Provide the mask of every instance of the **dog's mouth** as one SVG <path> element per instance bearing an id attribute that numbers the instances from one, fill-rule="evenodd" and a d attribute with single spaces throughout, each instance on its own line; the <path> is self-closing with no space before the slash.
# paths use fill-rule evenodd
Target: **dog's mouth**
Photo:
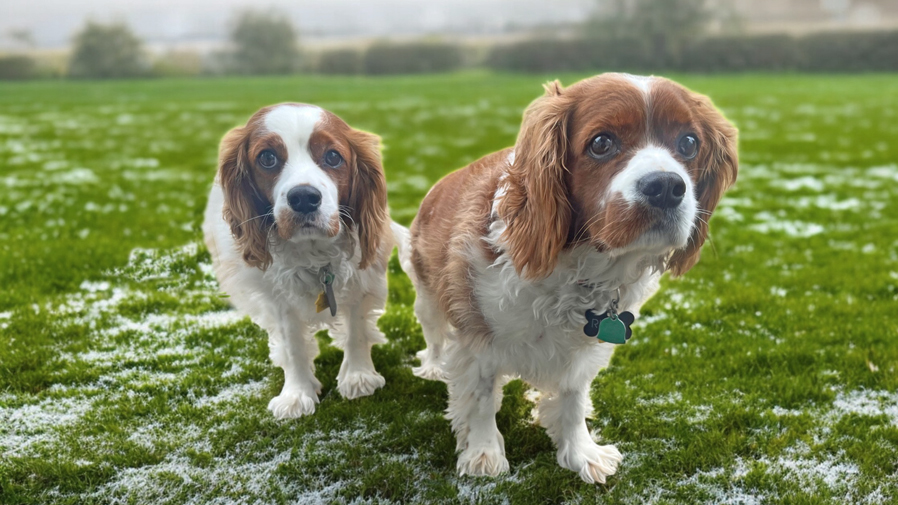
<path id="1" fill-rule="evenodd" d="M 279 237 L 284 240 L 293 240 L 325 235 L 325 229 L 322 225 L 321 220 L 317 215 L 313 216 L 308 216 L 297 214 L 293 212 L 282 212 L 277 217 L 276 224 Z"/>
<path id="2" fill-rule="evenodd" d="M 295 241 L 306 239 L 323 238 L 332 238 L 339 234 L 341 227 L 340 222 L 338 217 L 333 217 L 329 219 L 320 214 L 309 216 L 290 212 L 288 215 L 281 215 L 277 222 L 278 235 L 284 240 Z"/>
<path id="3" fill-rule="evenodd" d="M 670 251 L 682 249 L 688 245 L 689 237 L 692 231 L 693 223 L 687 221 L 685 216 L 679 215 L 667 215 L 662 218 L 660 218 L 647 228 L 640 238 L 633 243 L 634 247 L 655 250 L 660 249 Z"/>
<path id="4" fill-rule="evenodd" d="M 687 244 L 693 225 L 687 213 L 674 209 L 629 208 L 624 219 L 616 219 L 602 223 L 598 231 L 590 240 L 598 252 L 646 250 L 651 251 L 672 250 L 684 248 Z"/>

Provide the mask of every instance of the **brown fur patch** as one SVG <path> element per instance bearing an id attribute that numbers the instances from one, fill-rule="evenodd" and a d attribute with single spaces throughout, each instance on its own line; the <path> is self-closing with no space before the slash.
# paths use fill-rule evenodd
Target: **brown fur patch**
<path id="1" fill-rule="evenodd" d="M 518 274 L 528 278 L 542 278 L 549 274 L 557 263 L 558 256 L 567 241 L 571 220 L 571 208 L 564 181 L 568 151 L 567 133 L 570 108 L 570 101 L 563 96 L 560 84 L 556 81 L 545 85 L 546 94 L 532 103 L 525 112 L 521 129 L 515 147 L 515 160 L 507 175 L 507 192 L 498 206 L 498 214 L 507 224 L 503 237 Z"/>
<path id="2" fill-rule="evenodd" d="M 435 295 L 451 324 L 459 330 L 459 338 L 467 344 L 475 347 L 487 344 L 491 338 L 491 332 L 481 313 L 475 295 L 469 260 L 472 255 L 481 254 L 486 261 L 493 261 L 497 255 L 484 246 L 483 237 L 488 233 L 489 219 L 493 198 L 499 184 L 498 179 L 508 165 L 504 162 L 510 151 L 504 150 L 481 159 L 461 170 L 451 173 L 438 182 L 425 198 L 411 227 L 412 261 L 419 282 L 418 289 L 424 289 Z"/>
<path id="3" fill-rule="evenodd" d="M 251 160 L 248 153 L 254 128 L 247 126 L 233 129 L 223 138 L 219 151 L 219 169 L 218 176 L 222 186 L 224 196 L 223 217 L 228 222 L 238 247 L 242 250 L 242 257 L 248 264 L 264 270 L 269 266 L 272 260 L 269 249 L 269 231 L 274 225 L 274 220 L 270 215 L 271 201 L 267 195 L 258 189 Z"/>

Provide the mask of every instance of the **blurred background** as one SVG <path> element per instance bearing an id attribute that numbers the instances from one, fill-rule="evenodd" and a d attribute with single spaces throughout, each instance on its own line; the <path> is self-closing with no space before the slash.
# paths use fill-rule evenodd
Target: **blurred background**
<path id="1" fill-rule="evenodd" d="M 88 503 L 594 503 L 887 504 L 898 495 L 898 140 L 898 0 L 0 0 L 0 505 Z M 627 455 L 619 475 L 599 489 L 558 467 L 551 441 L 532 420 L 532 397 L 520 380 L 509 383 L 496 423 L 506 438 L 512 473 L 497 480 L 456 478 L 455 438 L 445 418 L 445 385 L 412 377 L 408 366 L 425 343 L 412 309 L 415 292 L 395 261 L 391 262 L 389 301 L 380 325 L 390 343 L 374 348 L 374 361 L 389 384 L 372 399 L 343 401 L 335 389 L 342 354 L 322 332 L 316 370 L 324 391 L 315 417 L 278 424 L 264 407 L 280 389 L 283 373 L 270 364 L 264 331 L 231 311 L 214 278 L 200 228 L 222 136 L 264 105 L 286 101 L 313 103 L 382 138 L 391 218 L 408 226 L 429 188 L 447 173 L 515 142 L 525 106 L 542 93 L 540 83 L 557 78 L 565 85 L 606 70 L 662 74 L 708 96 L 739 129 L 739 180 L 716 208 L 700 264 L 681 279 L 670 281 L 643 309 L 634 341 L 619 349 L 590 392 L 598 414 L 588 425 Z"/>
<path id="2" fill-rule="evenodd" d="M 235 74 L 408 74 L 474 68 L 531 72 L 584 71 L 605 68 L 648 71 L 728 72 L 739 71 L 808 71 L 841 72 L 898 70 L 898 2 L 891 0 L 493 0 L 378 0 L 363 2 L 349 0 L 309 1 L 270 0 L 263 7 L 245 0 L 81 0 L 4 0 L 0 13 L 0 79 L 73 78 L 117 78 L 159 76 L 197 76 Z"/>

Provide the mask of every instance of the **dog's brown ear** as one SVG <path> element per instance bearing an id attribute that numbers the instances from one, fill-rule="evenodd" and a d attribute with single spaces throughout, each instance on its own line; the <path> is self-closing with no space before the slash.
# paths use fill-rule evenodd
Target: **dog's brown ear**
<path id="1" fill-rule="evenodd" d="M 223 216 L 228 224 L 246 263 L 263 270 L 270 266 L 272 259 L 269 249 L 269 232 L 273 222 L 269 212 L 269 205 L 261 195 L 253 180 L 248 152 L 249 128 L 239 127 L 231 130 L 222 140 L 219 151 L 219 179 L 224 193 Z"/>
<path id="2" fill-rule="evenodd" d="M 506 178 L 507 190 L 499 204 L 498 213 L 508 226 L 502 236 L 518 274 L 531 279 L 543 278 L 551 273 L 567 240 L 572 213 L 565 182 L 567 143 L 568 104 L 561 85 L 557 80 L 544 85 L 546 93 L 535 101 L 526 109 L 514 152 L 514 160 Z"/>
<path id="3" fill-rule="evenodd" d="M 738 130 L 714 106 L 706 96 L 692 93 L 692 100 L 702 132 L 702 142 L 697 160 L 698 171 L 695 188 L 698 205 L 698 212 L 692 233 L 686 248 L 675 251 L 668 260 L 667 267 L 673 276 L 680 276 L 692 268 L 699 260 L 702 246 L 707 238 L 709 230 L 708 225 L 712 214 L 725 191 L 732 186 L 736 179 L 738 170 Z"/>
<path id="4" fill-rule="evenodd" d="M 348 205 L 350 211 L 351 221 L 348 226 L 357 228 L 361 253 L 360 269 L 365 269 L 376 259 L 380 243 L 388 221 L 386 182 L 381 160 L 380 147 L 380 138 L 373 134 L 355 130 L 349 138 L 355 154 L 355 163 L 351 175 Z"/>

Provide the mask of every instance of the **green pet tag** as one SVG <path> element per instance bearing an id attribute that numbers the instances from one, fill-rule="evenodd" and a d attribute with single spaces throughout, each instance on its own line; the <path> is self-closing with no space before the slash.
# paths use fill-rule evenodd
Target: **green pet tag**
<path id="1" fill-rule="evenodd" d="M 612 314 L 611 316 L 601 320 L 598 333 L 597 338 L 602 341 L 615 344 L 625 344 L 627 329 L 624 323 L 618 318 L 616 314 Z"/>
<path id="2" fill-rule="evenodd" d="M 635 317 L 631 312 L 627 311 L 618 313 L 618 304 L 621 297 L 620 288 L 617 291 L 617 298 L 613 298 L 607 311 L 598 313 L 590 309 L 585 312 L 585 317 L 587 322 L 583 329 L 585 335 L 596 338 L 601 341 L 614 344 L 625 344 L 632 335 L 631 325 L 635 322 Z"/>

